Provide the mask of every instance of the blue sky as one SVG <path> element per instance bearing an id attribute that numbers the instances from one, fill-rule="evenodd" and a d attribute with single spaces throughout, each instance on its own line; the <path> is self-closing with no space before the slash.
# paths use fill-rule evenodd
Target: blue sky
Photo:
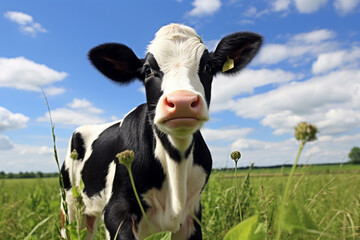
<path id="1" fill-rule="evenodd" d="M 87 52 L 96 45 L 107 42 L 120 42 L 130 46 L 139 57 L 143 57 L 146 47 L 160 27 L 173 22 L 186 24 L 194 28 L 211 51 L 218 41 L 227 34 L 239 31 L 254 31 L 264 36 L 265 42 L 260 53 L 249 66 L 238 75 L 230 78 L 219 75 L 214 79 L 212 95 L 211 120 L 203 127 L 202 132 L 212 152 L 215 167 L 233 167 L 229 155 L 232 150 L 242 151 L 240 166 L 246 166 L 253 162 L 258 166 L 292 163 L 297 151 L 297 143 L 293 136 L 293 128 L 299 121 L 307 121 L 318 126 L 320 133 L 316 142 L 308 143 L 300 161 L 304 163 L 330 163 L 347 161 L 347 155 L 352 146 L 360 146 L 360 0 L 257 0 L 253 1 L 231 0 L 227 1 L 217 0 L 111 1 L 85 1 L 3 0 L 0 6 L 0 172 L 38 171 L 52 172 L 57 170 L 52 151 L 51 130 L 44 99 L 38 86 L 42 85 L 48 97 L 54 121 L 60 160 L 64 159 L 68 142 L 73 130 L 79 125 L 104 123 L 122 118 L 129 110 L 145 101 L 144 91 L 140 83 L 136 82 L 126 87 L 120 87 L 105 78 L 92 67 L 87 58 Z"/>

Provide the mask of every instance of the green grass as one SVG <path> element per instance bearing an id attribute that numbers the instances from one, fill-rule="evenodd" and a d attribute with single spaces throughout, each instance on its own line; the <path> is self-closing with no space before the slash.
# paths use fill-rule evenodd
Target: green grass
<path id="1" fill-rule="evenodd" d="M 360 174 L 360 165 L 348 164 L 325 164 L 323 165 L 299 165 L 297 168 L 296 173 L 299 174 L 305 173 L 312 174 L 336 173 L 340 173 L 345 171 L 347 173 L 351 172 Z M 254 168 L 251 175 L 255 177 L 269 174 L 272 178 L 273 174 L 278 175 L 282 175 L 286 176 L 290 173 L 291 165 L 285 167 L 271 168 Z M 230 177 L 234 176 L 234 169 L 228 169 L 226 170 L 222 170 L 219 172 L 223 173 L 223 176 Z M 237 170 L 238 176 L 242 177 L 248 172 L 247 168 L 238 168 Z M 214 170 L 215 173 L 219 170 Z"/>
<path id="2" fill-rule="evenodd" d="M 34 234 L 35 239 L 56 239 L 56 223 L 59 223 L 59 201 L 58 178 L 49 178 L 47 179 L 18 179 L 0 180 L 0 187 L 1 191 L 0 196 L 0 239 L 24 239 L 32 230 L 35 226 L 46 218 L 50 216 L 50 219 L 44 225 L 40 226 Z"/>
<path id="3" fill-rule="evenodd" d="M 297 205 L 304 207 L 320 230 L 318 234 L 297 235 L 291 236 L 283 232 L 282 239 L 322 239 L 360 239 L 360 172 L 360 166 L 350 165 L 326 165 L 324 166 L 310 166 L 300 167 L 296 172 L 291 187 L 290 200 Z M 202 202 L 203 224 L 208 227 L 204 234 L 204 239 L 214 240 L 221 239 L 229 229 L 239 223 L 239 208 L 235 201 L 239 197 L 244 220 L 255 214 L 260 214 L 260 221 L 267 224 L 268 239 L 274 239 L 276 229 L 274 219 L 277 213 L 276 208 L 283 193 L 288 178 L 281 173 L 289 173 L 288 168 L 282 169 L 254 169 L 250 176 L 250 182 L 245 190 L 241 187 L 244 181 L 245 170 L 238 170 L 239 196 L 235 196 L 235 179 L 232 172 L 224 172 L 214 171 L 210 178 L 208 183 L 203 192 Z M 49 217 L 49 219 L 31 234 L 32 239 L 58 239 L 57 229 L 60 225 L 59 209 L 60 199 L 58 178 L 49 178 L 45 179 L 0 179 L 0 239 L 24 239 L 40 222 Z M 105 234 L 103 228 L 103 224 L 99 224 L 99 231 L 95 239 L 105 239 Z"/>

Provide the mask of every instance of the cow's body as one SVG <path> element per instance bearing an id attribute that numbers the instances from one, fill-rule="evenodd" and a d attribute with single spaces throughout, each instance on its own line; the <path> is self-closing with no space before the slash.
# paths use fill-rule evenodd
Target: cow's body
<path id="1" fill-rule="evenodd" d="M 214 53 L 209 53 L 193 29 L 182 25 L 172 24 L 162 28 L 148 48 L 148 52 L 145 59 L 138 59 L 128 47 L 117 44 L 106 44 L 93 49 L 89 56 L 94 65 L 104 74 L 115 81 L 125 83 L 137 78 L 142 80 L 146 88 L 147 103 L 139 106 L 130 112 L 123 120 L 107 124 L 80 127 L 73 134 L 62 170 L 66 189 L 70 220 L 74 219 L 71 185 L 78 185 L 82 178 L 85 187 L 82 193 L 85 206 L 85 220 L 89 231 L 88 239 L 93 239 L 96 218 L 103 216 L 108 237 L 113 240 L 120 225 L 120 229 L 116 239 L 143 239 L 151 233 L 146 224 L 134 195 L 126 168 L 115 161 L 117 153 L 132 149 L 135 153 L 132 169 L 136 187 L 154 231 L 173 231 L 172 239 L 202 239 L 201 228 L 193 219 L 194 214 L 201 220 L 200 194 L 209 177 L 212 165 L 211 156 L 199 130 L 203 123 L 208 120 L 208 109 L 210 101 L 211 80 L 228 57 L 235 59 L 234 73 L 246 65 L 256 53 L 261 43 L 261 37 L 255 34 L 246 33 L 246 41 L 235 48 L 234 36 L 230 36 Z M 70 154 L 75 148 L 80 157 L 74 161 L 70 158 Z"/>

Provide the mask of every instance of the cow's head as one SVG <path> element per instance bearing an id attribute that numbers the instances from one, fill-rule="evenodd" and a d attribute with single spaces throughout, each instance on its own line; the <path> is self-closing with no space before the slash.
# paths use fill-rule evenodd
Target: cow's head
<path id="1" fill-rule="evenodd" d="M 223 74 L 231 74 L 236 73 L 248 64 L 257 53 L 262 43 L 262 37 L 254 33 L 244 32 L 235 33 L 225 37 L 220 42 L 214 52 L 208 52 L 201 39 L 192 28 L 177 24 L 171 24 L 161 28 L 156 34 L 155 38 L 149 45 L 144 59 L 139 59 L 130 48 L 124 45 L 115 43 L 104 44 L 92 49 L 89 54 L 89 58 L 96 68 L 106 76 L 119 83 L 128 83 L 135 79 L 141 80 L 145 86 L 147 102 L 150 119 L 157 129 L 173 137 L 180 138 L 185 138 L 197 131 L 209 117 L 209 107 L 211 95 L 211 85 L 214 75 L 222 71 L 224 64 L 231 58 L 235 64 L 231 67 Z"/>

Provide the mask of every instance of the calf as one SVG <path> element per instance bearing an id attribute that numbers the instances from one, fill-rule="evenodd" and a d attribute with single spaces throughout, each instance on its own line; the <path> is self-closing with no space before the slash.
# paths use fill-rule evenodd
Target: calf
<path id="1" fill-rule="evenodd" d="M 114 239 L 118 229 L 117 239 L 143 239 L 151 234 L 143 217 L 133 192 L 127 170 L 115 160 L 116 154 L 128 149 L 135 151 L 135 157 L 131 168 L 138 193 L 154 231 L 172 231 L 172 239 L 202 239 L 201 229 L 192 216 L 201 219 L 200 195 L 212 169 L 212 161 L 210 153 L 199 130 L 209 118 L 209 108 L 212 82 L 213 76 L 222 71 L 224 65 L 233 59 L 233 65 L 227 68 L 225 74 L 236 73 L 251 61 L 262 44 L 262 37 L 254 33 L 242 32 L 232 34 L 222 39 L 214 52 L 209 52 L 200 38 L 192 28 L 177 24 L 171 24 L 161 28 L 156 34 L 155 38 L 149 45 L 144 59 L 140 59 L 125 45 L 114 43 L 104 44 L 92 49 L 89 54 L 92 64 L 103 74 L 117 83 L 126 84 L 138 78 L 144 85 L 146 92 L 146 103 L 137 107 L 127 114 L 122 120 L 102 125 L 88 125 L 77 128 L 71 139 L 65 161 L 62 168 L 70 222 L 74 219 L 73 197 L 71 189 L 72 185 L 78 186 L 81 178 L 84 184 L 82 195 L 85 206 L 85 223 L 89 232 L 87 238 L 93 239 L 98 217 L 103 216 L 108 239 Z M 78 159 L 73 161 L 69 156 L 74 149 L 79 153 Z"/>

